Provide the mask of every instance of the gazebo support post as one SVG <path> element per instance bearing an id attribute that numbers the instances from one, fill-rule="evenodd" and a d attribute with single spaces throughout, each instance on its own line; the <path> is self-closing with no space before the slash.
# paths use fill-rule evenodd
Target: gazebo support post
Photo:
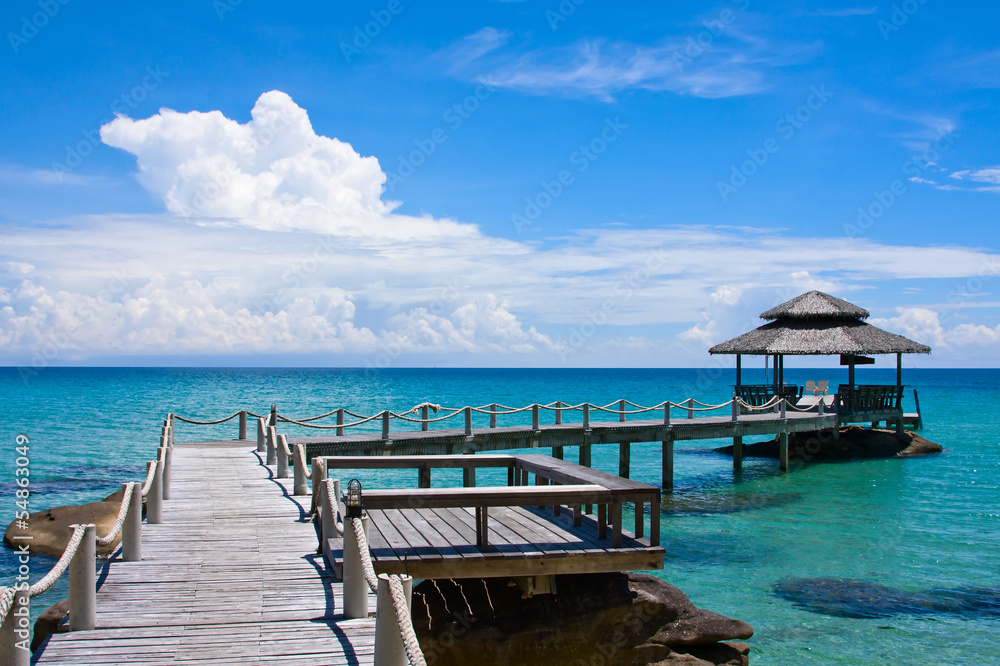
<path id="1" fill-rule="evenodd" d="M 779 467 L 780 471 L 787 471 L 789 466 L 788 463 L 788 431 L 784 431 L 779 434 Z"/>
<path id="2" fill-rule="evenodd" d="M 897 386 L 902 386 L 902 353 L 897 351 L 897 371 L 896 376 L 897 382 Z"/>
<path id="3" fill-rule="evenodd" d="M 737 353 L 736 358 L 736 386 L 740 386 L 742 383 L 741 379 L 742 365 L 742 355 Z"/>

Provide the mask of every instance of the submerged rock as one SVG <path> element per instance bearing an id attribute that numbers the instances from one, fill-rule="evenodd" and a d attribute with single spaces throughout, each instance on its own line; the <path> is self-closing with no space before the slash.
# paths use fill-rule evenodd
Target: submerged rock
<path id="1" fill-rule="evenodd" d="M 840 427 L 838 436 L 831 430 L 791 433 L 789 437 L 789 458 L 806 461 L 815 460 L 838 460 L 903 457 L 940 453 L 944 450 L 941 446 L 911 431 L 897 433 L 893 430 L 869 429 L 854 425 Z M 779 458 L 778 440 L 767 441 L 743 445 L 744 457 Z M 732 455 L 733 449 L 732 445 L 715 449 L 716 452 Z"/>
<path id="2" fill-rule="evenodd" d="M 806 610 L 822 614 L 863 619 L 880 618 L 898 615 L 929 615 L 946 614 L 968 616 L 1000 616 L 1000 588 L 972 587 L 938 588 L 917 592 L 910 592 L 863 580 L 831 578 L 801 578 L 779 582 L 774 587 L 774 593 Z"/>
<path id="3" fill-rule="evenodd" d="M 119 490 L 98 502 L 60 507 L 29 514 L 28 522 L 28 530 L 17 528 L 16 520 L 9 524 L 4 535 L 4 545 L 14 548 L 21 544 L 28 544 L 30 552 L 44 554 L 57 558 L 61 556 L 72 534 L 71 524 L 95 524 L 98 536 L 107 535 L 113 527 L 120 509 L 123 491 Z M 105 547 L 97 546 L 97 552 L 100 556 L 112 553 L 117 547 L 120 541 L 120 535 L 113 543 Z M 14 536 L 31 536 L 31 539 L 15 540 Z"/>
<path id="4" fill-rule="evenodd" d="M 414 589 L 413 614 L 415 628 L 429 665 L 474 664 L 484 666 L 530 663 L 536 666 L 599 663 L 608 665 L 685 664 L 693 666 L 726 664 L 747 665 L 749 648 L 745 644 L 719 642 L 750 637 L 754 631 L 748 623 L 697 608 L 679 589 L 653 576 L 629 573 L 557 575 L 555 593 L 522 598 L 522 589 L 507 578 L 424 581 Z"/>

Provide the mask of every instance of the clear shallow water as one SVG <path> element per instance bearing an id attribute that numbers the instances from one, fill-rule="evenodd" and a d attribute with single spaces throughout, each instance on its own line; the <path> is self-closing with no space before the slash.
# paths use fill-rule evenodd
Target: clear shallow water
<path id="1" fill-rule="evenodd" d="M 946 447 L 944 455 L 918 459 L 814 464 L 780 475 L 774 461 L 748 459 L 740 478 L 734 481 L 731 460 L 709 450 L 725 441 L 685 442 L 677 444 L 675 491 L 660 517 L 667 564 L 659 575 L 682 589 L 700 606 L 751 622 L 757 632 L 751 642 L 753 664 L 1000 663 L 1000 620 L 996 608 L 1000 568 L 1000 370 L 906 370 L 903 380 L 919 389 L 926 427 L 922 434 Z M 274 401 L 286 416 L 311 416 L 341 405 L 367 414 L 387 407 L 401 411 L 425 400 L 450 406 L 496 402 L 514 406 L 551 401 L 608 403 L 622 397 L 646 405 L 694 396 L 707 402 L 727 400 L 733 377 L 699 370 L 387 370 L 372 374 L 362 370 L 134 369 L 47 369 L 24 383 L 16 369 L 0 368 L 0 399 L 5 408 L 0 424 L 0 500 L 14 517 L 14 438 L 21 433 L 31 438 L 32 510 L 99 499 L 119 488 L 122 480 L 139 480 L 155 448 L 162 419 L 168 411 L 195 418 L 213 418 L 244 407 L 263 413 Z M 659 445 L 633 445 L 633 478 L 659 484 Z M 235 438 L 236 421 L 213 427 L 178 426 L 180 440 Z M 838 370 L 786 370 L 788 382 L 815 379 L 846 380 Z M 594 446 L 594 465 L 609 472 L 617 471 L 617 446 Z M 68 595 L 63 581 L 33 603 L 35 613 Z M 17 564 L 10 550 L 0 551 L 0 581 L 11 582 Z M 415 482 L 407 474 L 374 479 L 359 473 L 364 482 L 404 487 Z M 939 602 L 956 596 L 954 588 L 973 588 L 970 607 Z M 894 371 L 864 369 L 864 382 L 894 382 Z M 33 579 L 46 573 L 53 560 L 39 556 L 32 558 Z M 439 473 L 434 484 L 460 483 L 460 477 Z"/>

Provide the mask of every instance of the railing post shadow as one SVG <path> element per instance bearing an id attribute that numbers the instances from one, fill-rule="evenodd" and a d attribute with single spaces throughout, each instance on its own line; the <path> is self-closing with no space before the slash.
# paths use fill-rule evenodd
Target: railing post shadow
<path id="1" fill-rule="evenodd" d="M 69 526 L 74 530 L 78 527 L 84 527 L 84 536 L 69 565 L 69 601 L 70 631 L 93 630 L 96 625 L 96 525 L 90 524 Z"/>

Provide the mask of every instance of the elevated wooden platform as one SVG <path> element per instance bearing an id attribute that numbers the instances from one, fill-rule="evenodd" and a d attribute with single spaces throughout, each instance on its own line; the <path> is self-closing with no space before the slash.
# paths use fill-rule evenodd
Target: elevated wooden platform
<path id="1" fill-rule="evenodd" d="M 173 452 L 172 498 L 164 502 L 164 523 L 143 526 L 143 562 L 110 561 L 97 595 L 97 630 L 55 634 L 35 657 L 38 664 L 106 665 L 137 664 L 160 666 L 166 664 L 371 664 L 374 650 L 374 619 L 345 620 L 341 612 L 342 589 L 316 553 L 317 540 L 313 525 L 307 521 L 311 497 L 292 497 L 291 479 L 276 480 L 255 453 L 255 442 L 177 444 Z M 370 595 L 371 610 L 375 607 L 374 595 Z"/>
<path id="2" fill-rule="evenodd" d="M 663 569 L 664 548 L 659 547 L 660 489 L 548 456 L 528 455 L 376 456 L 323 457 L 318 460 L 333 478 L 343 469 L 417 469 L 419 489 L 365 489 L 362 496 L 369 523 L 369 539 L 374 567 L 378 573 L 406 573 L 419 579 L 523 576 Z M 465 488 L 429 488 L 432 468 L 464 469 Z M 507 486 L 476 487 L 476 468 L 507 468 Z M 631 502 L 635 508 L 635 532 L 623 530 L 622 503 Z M 343 547 L 341 539 L 329 541 L 332 564 L 339 573 Z M 645 506 L 650 508 L 648 538 L 642 538 L 646 521 Z M 596 506 L 596 515 L 588 515 Z"/>

